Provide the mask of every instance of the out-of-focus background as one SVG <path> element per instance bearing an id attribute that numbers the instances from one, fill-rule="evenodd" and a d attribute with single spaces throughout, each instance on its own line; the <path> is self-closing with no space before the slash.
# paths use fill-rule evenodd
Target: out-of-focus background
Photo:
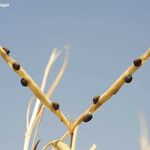
<path id="1" fill-rule="evenodd" d="M 112 0 L 78 0 L 74 1 L 66 0 L 45 0 L 41 1 L 33 0 L 20 1 L 10 0 L 2 0 L 0 3 L 9 3 L 9 7 L 0 7 L 0 45 L 5 46 L 10 48 L 11 54 L 25 69 L 40 86 L 42 79 L 45 66 L 54 47 L 61 48 L 68 44 L 70 51 L 69 63 L 62 79 L 55 91 L 52 97 L 53 100 L 57 100 L 61 104 L 61 108 L 68 118 L 77 118 L 92 102 L 92 97 L 96 95 L 101 95 L 123 72 L 132 62 L 136 58 L 143 53 L 150 47 L 150 0 Z M 140 129 L 139 114 L 142 110 L 147 117 L 148 129 L 150 135 L 150 95 L 149 91 L 150 87 L 150 62 L 148 62 L 134 74 L 132 83 L 124 86 L 117 95 L 111 98 L 99 111 L 95 113 L 92 121 L 86 124 L 84 123 L 80 126 L 77 138 L 77 149 L 87 150 L 94 142 L 99 150 L 140 150 Z M 19 77 L 8 67 L 4 61 L 0 57 L 0 121 L 0 149 L 8 149 L 18 150 L 22 149 L 24 140 L 26 110 L 29 99 L 33 94 L 27 88 L 21 87 Z M 53 114 L 46 110 L 40 127 L 40 131 L 37 137 L 42 138 L 39 149 L 49 140 L 57 139 L 67 130 Z M 63 61 L 63 57 L 61 57 L 53 67 L 52 72 L 49 78 L 47 88 L 51 85 Z"/>

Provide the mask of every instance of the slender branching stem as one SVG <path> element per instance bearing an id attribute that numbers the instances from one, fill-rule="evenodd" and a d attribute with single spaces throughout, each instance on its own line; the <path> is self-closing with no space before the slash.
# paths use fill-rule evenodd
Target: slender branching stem
<path id="1" fill-rule="evenodd" d="M 58 150 L 71 150 L 69 146 L 67 144 L 60 140 L 53 140 L 55 141 L 51 141 L 45 145 L 42 149 L 42 150 L 46 150 L 51 146 L 57 149 Z"/>
<path id="2" fill-rule="evenodd" d="M 71 134 L 70 132 L 70 149 L 72 146 L 72 144 L 74 133 L 73 131 Z"/>
<path id="3" fill-rule="evenodd" d="M 37 98 L 37 101 L 36 106 L 33 112 L 30 122 L 29 121 L 29 117 L 28 117 L 27 118 L 27 130 L 26 139 L 24 144 L 25 146 L 24 150 L 27 150 L 31 135 L 32 131 L 36 124 L 37 122 L 37 128 L 38 126 L 41 118 L 42 118 L 42 114 L 45 107 L 46 107 L 58 117 L 60 121 L 64 123 L 68 130 L 59 140 L 51 141 L 44 146 L 43 150 L 46 150 L 49 146 L 53 146 L 55 148 L 59 150 L 75 150 L 75 146 L 78 126 L 83 122 L 87 122 L 91 120 L 93 116 L 93 113 L 97 110 L 114 95 L 117 93 L 124 84 L 125 83 L 130 83 L 132 80 L 132 76 L 136 70 L 140 68 L 150 57 L 150 49 L 149 49 L 142 55 L 137 59 L 135 59 L 131 65 L 101 96 L 96 96 L 93 98 L 93 102 L 87 110 L 82 114 L 73 122 L 69 121 L 61 111 L 59 107 L 59 104 L 50 100 L 50 98 L 57 85 L 63 74 L 66 67 L 67 61 L 67 59 L 64 63 L 54 82 L 51 87 L 47 93 L 46 95 L 44 92 L 44 87 L 45 87 L 48 76 L 49 68 L 46 72 L 46 74 L 43 80 L 44 81 L 41 87 L 41 89 L 35 82 L 19 64 L 9 55 L 10 51 L 7 49 L 5 49 L 0 46 L 0 55 L 6 62 L 18 75 L 21 79 L 21 84 L 24 86 L 29 88 L 34 94 Z M 70 133 L 70 147 L 65 143 L 63 141 Z M 96 145 L 93 145 L 90 150 L 94 150 L 96 149 Z M 49 62 L 49 66 L 50 66 L 55 62 Z M 27 116 L 29 116 L 29 110 L 28 108 L 27 115 Z M 54 55 L 56 55 L 56 52 L 54 52 Z M 56 56 L 55 59 L 57 58 Z M 37 129 L 38 132 L 38 127 Z"/>
<path id="4" fill-rule="evenodd" d="M 24 150 L 28 150 L 28 147 L 32 133 L 33 130 L 36 124 L 37 121 L 37 126 L 35 132 L 32 144 L 33 147 L 35 141 L 37 132 L 38 132 L 40 121 L 41 119 L 39 118 L 42 118 L 42 113 L 43 115 L 42 111 L 45 110 L 41 108 L 45 108 L 40 106 L 45 106 L 37 99 L 36 98 L 36 102 L 34 107 L 33 110 L 30 121 L 29 120 L 29 114 L 31 106 L 31 105 L 30 101 L 27 109 L 27 127 L 25 135 L 24 148 Z M 56 49 L 54 49 L 50 57 L 46 67 L 45 70 L 43 79 L 41 87 L 41 89 L 44 93 L 44 91 L 49 74 L 52 66 L 57 57 L 57 53 L 58 54 Z M 49 99 L 51 98 L 49 97 L 48 97 Z M 28 142 L 28 143 L 26 142 L 27 140 Z M 31 136 L 26 136 L 29 135 Z"/>
<path id="5" fill-rule="evenodd" d="M 13 69 L 18 75 L 20 77 L 26 81 L 27 81 L 29 89 L 34 93 L 34 94 L 41 102 L 43 104 L 52 112 L 65 124 L 68 129 L 69 131 L 70 129 L 70 124 L 69 122 L 63 113 L 59 110 L 57 110 L 57 111 L 53 109 L 52 103 L 49 99 L 43 91 L 42 93 L 42 91 L 34 81 L 26 72 L 21 66 L 19 70 L 15 70 Z M 11 56 L 7 55 L 7 54 L 1 46 L 0 48 L 0 56 L 6 61 L 8 65 L 12 68 L 12 65 L 15 61 L 16 62 Z"/>
<path id="6" fill-rule="evenodd" d="M 78 126 L 77 126 L 74 131 L 73 134 L 72 141 L 71 150 L 75 150 L 76 148 L 76 142 L 78 129 Z"/>
<path id="7" fill-rule="evenodd" d="M 111 86 L 100 96 L 98 102 L 96 104 L 92 104 L 84 113 L 80 115 L 74 123 L 72 127 L 71 132 L 73 132 L 76 126 L 77 126 L 82 123 L 82 122 L 87 114 L 92 113 L 93 113 L 99 108 L 114 95 L 116 94 L 123 85 L 125 82 L 126 77 L 128 77 L 128 75 L 131 75 L 150 58 L 150 49 L 148 49 L 144 54 L 140 56 L 138 60 L 141 60 L 141 64 L 138 66 L 134 64 L 131 65 Z"/>

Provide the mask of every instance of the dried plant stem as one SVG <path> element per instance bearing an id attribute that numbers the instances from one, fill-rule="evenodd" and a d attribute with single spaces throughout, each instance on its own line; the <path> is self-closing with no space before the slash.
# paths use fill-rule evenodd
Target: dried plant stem
<path id="1" fill-rule="evenodd" d="M 76 126 L 78 126 L 83 120 L 86 114 L 91 113 L 93 113 L 109 99 L 115 94 L 116 94 L 123 85 L 125 82 L 125 78 L 130 74 L 132 75 L 135 71 L 147 61 L 150 56 L 150 49 L 148 49 L 144 54 L 139 57 L 142 61 L 140 66 L 136 67 L 133 63 L 116 81 L 115 81 L 112 86 L 105 91 L 100 97 L 97 103 L 96 104 L 92 104 L 83 114 L 81 114 L 74 123 L 72 127 L 71 132 L 73 132 Z"/>
<path id="2" fill-rule="evenodd" d="M 62 66 L 52 85 L 47 93 L 48 98 L 51 98 L 51 96 L 55 89 L 61 78 L 64 73 L 65 69 L 67 65 L 68 59 L 68 51 L 64 51 L 64 49 L 61 49 L 63 50 L 57 52 L 55 48 L 52 54 L 46 67 L 43 80 L 42 85 L 43 85 L 44 82 L 44 86 L 41 87 L 45 88 L 46 83 L 47 81 L 48 75 L 50 71 L 52 66 L 57 58 L 63 51 L 66 52 L 65 55 L 64 61 Z M 45 106 L 42 104 L 41 103 L 38 107 L 38 109 L 36 109 L 36 114 L 34 118 L 35 118 L 32 123 L 32 124 L 31 128 L 33 125 L 33 128 L 36 122 L 37 122 L 37 126 L 39 126 L 40 122 L 40 121 L 37 120 L 36 117 L 39 119 L 40 118 L 42 118 L 43 113 Z M 35 140 L 36 136 L 36 135 L 38 131 L 38 127 L 35 133 L 34 138 Z M 33 146 L 34 144 L 34 139 L 32 144 Z M 33 131 L 31 130 L 30 130 L 31 132 Z M 36 103 L 38 102 L 37 100 Z M 36 108 L 36 105 L 35 106 Z"/>
<path id="3" fill-rule="evenodd" d="M 34 135 L 32 145 L 32 150 L 34 148 L 36 139 L 36 136 L 38 132 L 40 125 L 40 121 L 41 123 L 42 116 L 39 116 L 39 118 L 37 122 L 37 126 L 36 126 Z"/>
<path id="4" fill-rule="evenodd" d="M 64 73 L 65 69 L 67 65 L 68 59 L 68 51 L 66 51 L 66 53 L 65 57 L 64 62 L 60 70 L 53 83 L 49 89 L 46 95 L 47 95 L 48 98 L 51 98 L 52 94 L 54 91 L 61 78 Z M 42 116 L 43 112 L 45 106 L 42 104 L 43 105 L 40 105 L 38 110 Z"/>
<path id="5" fill-rule="evenodd" d="M 76 148 L 76 141 L 78 129 L 78 126 L 77 126 L 74 131 L 73 134 L 71 146 L 71 150 L 75 150 Z"/>
<path id="6" fill-rule="evenodd" d="M 28 86 L 29 88 L 34 94 L 41 102 L 42 103 L 52 112 L 64 123 L 69 130 L 70 130 L 70 124 L 66 117 L 65 116 L 60 110 L 56 111 L 54 110 L 52 106 L 52 102 L 50 101 L 49 100 L 49 99 L 42 91 L 34 81 L 26 72 L 21 66 L 20 69 L 16 71 L 17 70 L 13 70 L 18 74 L 19 77 L 24 78 L 27 82 L 28 80 Z M 6 52 L 2 49 L 4 48 L 0 47 L 0 56 L 6 61 L 8 65 L 12 68 L 12 64 L 16 61 L 13 58 L 6 54 Z"/>
<path id="7" fill-rule="evenodd" d="M 52 54 L 46 67 L 43 80 L 41 88 L 43 92 L 48 78 L 48 73 L 49 75 L 52 66 L 57 58 L 63 51 L 64 50 L 57 52 L 55 48 Z M 55 80 L 47 93 L 47 97 L 50 99 L 52 94 L 54 91 L 62 76 L 64 72 L 67 65 L 68 59 L 68 53 L 66 53 L 65 58 L 65 60 L 62 66 L 62 67 L 59 72 Z M 40 112 L 41 118 L 42 116 L 43 113 L 42 113 L 44 109 L 44 105 L 40 103 L 38 99 L 37 98 L 36 104 L 34 108 L 33 114 L 30 122 L 31 126 L 33 123 L 33 121 L 38 112 Z"/>
<path id="8" fill-rule="evenodd" d="M 36 121 L 37 123 L 37 127 L 35 131 L 34 138 L 32 143 L 32 147 L 33 147 L 36 137 L 36 135 L 38 131 L 39 126 L 41 118 L 42 118 L 42 114 L 40 114 L 38 115 L 40 107 L 40 105 L 42 105 L 39 99 L 36 99 L 36 101 L 32 114 L 30 122 L 29 121 L 29 111 L 31 107 L 31 105 L 30 101 L 27 109 L 27 127 L 25 137 L 24 146 L 24 150 L 28 150 L 28 147 L 29 143 L 32 133 L 33 130 L 35 125 L 36 125 Z M 50 56 L 47 66 L 46 66 L 44 75 L 41 87 L 42 92 L 44 91 L 48 77 L 49 73 L 51 69 L 52 64 L 53 64 L 57 57 L 57 52 L 56 54 L 57 50 L 55 49 L 54 49 L 51 56 Z M 38 116 L 40 117 L 37 117 Z M 27 141 L 29 142 L 26 142 Z"/>
<path id="9" fill-rule="evenodd" d="M 150 150 L 150 141 L 148 137 L 148 130 L 146 118 L 145 114 L 142 112 L 140 114 L 140 128 L 141 130 L 140 143 L 141 150 Z"/>
<path id="10" fill-rule="evenodd" d="M 59 72 L 52 85 L 48 91 L 47 94 L 44 94 L 44 90 L 48 77 L 51 67 L 57 58 L 60 53 L 57 53 L 55 48 L 52 54 L 46 67 L 41 88 L 39 88 L 37 84 L 34 81 L 26 72 L 20 65 L 16 64 L 13 66 L 16 61 L 11 57 L 9 56 L 9 52 L 5 50 L 0 46 L 0 55 L 6 62 L 18 75 L 20 78 L 24 79 L 24 83 L 21 84 L 24 86 L 28 86 L 29 88 L 34 94 L 37 98 L 37 99 L 31 118 L 30 123 L 29 121 L 29 117 L 31 102 L 29 105 L 27 112 L 27 130 L 25 135 L 24 150 L 28 150 L 31 134 L 36 124 L 38 126 L 37 127 L 35 131 L 35 134 L 32 147 L 34 146 L 34 143 L 38 129 L 42 116 L 44 108 L 46 107 L 58 117 L 60 121 L 64 123 L 68 130 L 59 140 L 51 141 L 47 144 L 45 146 L 42 150 L 46 150 L 49 146 L 53 146 L 55 148 L 59 150 L 75 150 L 77 131 L 78 126 L 84 121 L 84 122 L 88 122 L 92 118 L 92 114 L 97 110 L 114 95 L 118 92 L 125 82 L 127 83 L 131 82 L 132 78 L 132 74 L 144 64 L 150 57 L 150 49 L 149 49 L 135 61 L 134 62 L 104 93 L 99 97 L 96 99 L 94 99 L 93 104 L 82 114 L 74 121 L 76 122 L 70 122 L 60 110 L 59 108 L 59 104 L 55 103 L 55 105 L 51 102 L 50 98 L 62 76 L 66 67 L 68 58 L 67 60 L 66 58 Z M 70 134 L 71 141 L 70 142 L 70 147 L 65 143 L 62 141 Z M 90 150 L 94 150 L 96 149 L 96 145 L 94 143 L 93 145 L 90 149 Z M 149 149 L 149 144 L 147 139 L 147 149 Z M 142 143 L 145 140 L 141 139 Z M 144 138 L 148 136 L 146 134 Z M 146 149 L 145 147 L 144 146 L 142 147 Z M 131 77 L 127 79 L 127 77 Z"/>
<path id="11" fill-rule="evenodd" d="M 29 117 L 31 106 L 33 102 L 34 98 L 34 97 L 33 95 L 30 99 L 29 103 L 28 104 L 26 118 L 26 127 L 28 130 L 29 126 Z"/>
<path id="12" fill-rule="evenodd" d="M 97 145 L 93 144 L 90 149 L 91 150 L 96 150 L 96 146 Z"/>
<path id="13" fill-rule="evenodd" d="M 65 135 L 61 135 L 63 136 L 59 138 L 60 139 L 56 141 L 61 141 L 63 142 L 65 139 L 66 138 L 71 134 L 69 133 L 71 132 L 67 131 L 63 134 Z M 52 143 L 57 140 L 53 140 L 55 141 L 49 141 L 43 148 L 43 150 L 46 150 L 48 147 L 53 146 Z M 77 132 L 76 128 L 75 131 L 74 130 L 75 133 L 75 137 L 77 133 Z M 54 146 L 53 149 L 55 149 Z M 75 139 L 74 138 L 74 140 L 75 140 Z M 75 142 L 74 141 L 74 143 L 75 143 Z"/>
<path id="14" fill-rule="evenodd" d="M 68 131 L 66 131 L 62 137 L 59 139 L 62 141 L 66 140 L 64 139 L 67 138 L 69 136 L 70 132 Z"/>
<path id="15" fill-rule="evenodd" d="M 56 55 L 56 49 L 54 49 L 51 56 L 50 57 L 47 65 L 45 71 L 42 83 L 41 88 L 42 91 L 44 91 L 48 77 L 51 67 L 57 56 Z M 36 103 L 34 107 L 34 108 L 30 122 L 30 127 L 31 127 L 37 114 L 39 108 L 41 103 L 38 98 L 36 101 Z"/>
<path id="16" fill-rule="evenodd" d="M 28 104 L 26 118 L 26 130 L 24 144 L 24 148 L 22 149 L 27 150 L 28 150 L 29 143 L 30 141 L 31 133 L 32 131 L 30 127 L 29 129 L 29 117 L 32 101 L 33 103 L 34 96 L 32 96 Z"/>
<path id="17" fill-rule="evenodd" d="M 72 146 L 73 139 L 74 133 L 74 132 L 70 134 L 70 149 Z"/>
<path id="18" fill-rule="evenodd" d="M 73 134 L 71 134 L 72 135 L 70 144 L 71 150 L 75 150 L 76 143 L 76 139 L 78 130 L 78 127 L 76 127 Z M 66 138 L 70 135 L 70 133 L 69 131 L 66 131 L 62 137 L 60 138 L 58 138 L 60 139 L 56 141 L 62 141 L 62 143 L 65 139 Z M 43 148 L 43 150 L 45 150 L 49 147 L 54 145 L 52 143 L 57 140 L 53 140 L 55 141 L 49 141 Z M 54 146 L 53 148 L 55 149 Z"/>
<path id="19" fill-rule="evenodd" d="M 67 144 L 60 140 L 53 140 L 55 141 L 50 141 L 49 143 L 44 146 L 42 150 L 46 150 L 51 146 L 57 149 L 58 150 L 71 150 Z"/>

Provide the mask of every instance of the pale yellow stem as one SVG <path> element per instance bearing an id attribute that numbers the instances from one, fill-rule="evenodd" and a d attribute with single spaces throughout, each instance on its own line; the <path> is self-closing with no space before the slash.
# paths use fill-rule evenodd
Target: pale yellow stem
<path id="1" fill-rule="evenodd" d="M 34 94 L 41 102 L 42 103 L 52 112 L 64 123 L 69 130 L 70 130 L 70 124 L 66 117 L 64 115 L 61 111 L 56 111 L 53 109 L 51 101 L 49 101 L 49 99 L 42 91 L 34 81 L 26 72 L 21 66 L 20 69 L 16 71 L 17 70 L 13 70 L 18 74 L 19 77 L 23 78 L 28 82 L 28 86 L 29 88 Z M 0 56 L 6 61 L 8 65 L 12 68 L 12 64 L 16 61 L 13 58 L 6 54 L 6 52 L 2 49 L 4 48 L 0 47 Z"/>
<path id="2" fill-rule="evenodd" d="M 89 150 L 96 150 L 96 145 L 94 143 Z"/>
<path id="3" fill-rule="evenodd" d="M 26 120 L 26 127 L 28 130 L 29 126 L 29 116 L 31 108 L 32 103 L 34 99 L 34 96 L 32 96 L 29 101 L 27 109 Z"/>
<path id="4" fill-rule="evenodd" d="M 39 117 L 35 131 L 32 144 L 32 149 L 33 149 L 35 145 L 36 137 L 40 124 L 42 117 L 43 116 L 39 116 Z"/>
<path id="5" fill-rule="evenodd" d="M 47 91 L 47 96 L 50 97 L 51 97 L 51 96 L 59 82 L 62 77 L 62 75 L 63 75 L 67 65 L 68 61 L 68 56 L 69 54 L 67 50 L 66 52 L 64 62 L 58 74 L 50 88 L 48 92 Z"/>
<path id="6" fill-rule="evenodd" d="M 39 117 L 37 117 L 39 109 L 39 107 L 41 104 L 40 100 L 38 99 L 36 99 L 36 101 L 33 111 L 30 122 L 28 121 L 29 119 L 29 113 L 31 104 L 29 104 L 29 107 L 27 109 L 27 119 L 28 123 L 27 121 L 28 128 L 26 130 L 26 134 L 24 134 L 29 136 L 25 136 L 24 149 L 24 150 L 28 150 L 28 148 L 29 147 L 25 146 L 30 144 L 25 141 L 28 141 L 29 143 L 32 133 L 32 132 L 36 123 L 36 121 L 38 121 L 40 124 L 40 120 L 39 122 L 38 119 L 42 117 L 42 115 Z M 57 50 L 55 49 L 54 49 L 50 57 L 47 65 L 45 71 L 41 87 L 41 90 L 44 91 L 48 77 L 51 67 L 53 63 L 56 59 L 57 55 L 56 54 Z M 36 130 L 32 145 L 34 145 L 34 139 L 36 138 L 36 134 L 38 130 L 38 127 L 37 130 Z"/>
<path id="7" fill-rule="evenodd" d="M 36 130 L 34 136 L 33 143 L 32 141 L 32 146 L 33 148 L 36 139 L 36 135 L 38 131 L 40 122 L 39 119 L 40 117 L 40 121 L 41 120 L 44 108 L 44 106 L 39 100 L 38 98 L 34 107 L 34 108 L 31 119 L 30 124 L 28 120 L 29 116 L 30 104 L 27 110 L 27 123 L 28 127 L 25 135 L 29 135 L 27 136 L 25 136 L 25 142 L 27 146 L 28 145 L 30 144 L 26 142 L 27 140 L 29 143 L 32 134 L 32 132 L 37 121 L 38 121 Z M 62 50 L 57 52 L 57 49 L 55 48 L 52 53 L 50 57 L 47 65 L 45 71 L 41 87 L 41 90 L 44 91 L 44 87 L 45 88 L 48 77 L 49 74 L 52 67 L 52 66 L 56 60 L 59 55 L 63 52 L 63 48 Z M 53 86 L 52 84 L 52 88 L 48 91 L 52 93 L 47 94 L 47 95 L 49 99 L 59 81 L 64 72 L 65 68 L 67 64 L 66 59 L 65 60 L 59 74 L 58 73 L 58 77 L 56 77 L 56 81 L 55 79 Z M 27 150 L 28 148 L 28 147 L 24 145 L 25 149 L 23 150 Z M 27 139 L 28 138 L 30 139 Z"/>
<path id="8" fill-rule="evenodd" d="M 147 124 L 146 117 L 144 113 L 142 111 L 140 114 L 140 125 L 141 129 L 140 144 L 141 150 L 150 150 L 150 141 L 148 137 L 148 132 L 147 128 L 148 130 Z"/>
<path id="9" fill-rule="evenodd" d="M 48 77 L 49 73 L 51 69 L 52 64 L 53 64 L 56 59 L 56 49 L 54 49 L 51 56 L 50 57 L 47 65 L 45 71 L 42 83 L 41 88 L 42 91 L 44 91 Z M 38 98 L 37 100 L 36 98 L 36 104 L 35 104 L 34 108 L 30 122 L 29 128 L 31 128 L 31 126 L 32 126 L 38 111 L 39 107 L 41 103 Z"/>
<path id="10" fill-rule="evenodd" d="M 45 145 L 42 150 L 46 150 L 51 146 L 52 146 L 58 150 L 71 150 L 69 146 L 67 144 L 60 140 L 56 140 L 52 141 Z"/>
<path id="11" fill-rule="evenodd" d="M 91 113 L 93 113 L 109 99 L 114 95 L 115 95 L 115 93 L 119 91 L 119 90 L 123 85 L 125 82 L 125 78 L 130 74 L 132 75 L 135 71 L 147 61 L 150 57 L 150 49 L 148 49 L 144 54 L 139 57 L 142 61 L 141 65 L 138 67 L 134 66 L 134 64 L 131 65 L 118 79 L 114 82 L 112 86 L 109 87 L 111 88 L 109 88 L 101 95 L 97 104 L 92 104 L 84 113 L 80 115 L 74 123 L 72 128 L 71 131 L 72 131 L 72 133 L 75 128 L 77 126 L 82 122 L 86 114 Z"/>
<path id="12" fill-rule="evenodd" d="M 68 51 L 64 51 L 67 53 L 65 53 L 65 57 L 64 62 L 59 72 L 54 81 L 47 94 L 48 98 L 50 98 L 55 89 L 61 78 L 65 70 L 68 60 Z M 42 118 L 42 116 L 44 108 L 45 108 L 43 104 L 41 104 L 38 109 L 38 113 L 37 111 L 39 117 L 37 117 L 38 118 L 33 120 L 35 121 L 32 123 L 33 128 L 36 122 L 37 121 L 38 121 L 38 122 L 37 126 L 39 126 L 38 123 L 39 125 L 40 121 L 36 120 L 39 118 Z M 58 56 L 65 50 L 63 48 L 61 51 L 57 52 L 55 57 L 52 57 L 55 59 L 53 59 L 54 61 L 50 61 L 53 63 L 47 63 L 51 65 L 47 65 L 47 68 L 51 68 L 52 66 L 52 65 Z M 45 69 L 48 71 L 45 71 L 44 77 L 46 73 L 47 74 L 48 74 L 47 72 L 51 69 Z M 35 138 L 38 131 L 38 128 L 35 134 Z M 48 80 L 45 78 L 43 79 L 46 79 L 42 81 L 44 81 Z M 31 145 L 34 145 L 34 141 L 33 139 L 33 144 Z M 35 115 L 37 116 L 37 114 Z"/>
<path id="13" fill-rule="evenodd" d="M 77 138 L 78 126 L 77 126 L 74 131 L 73 134 L 72 141 L 72 145 L 71 150 L 75 150 L 76 148 L 76 140 Z"/>

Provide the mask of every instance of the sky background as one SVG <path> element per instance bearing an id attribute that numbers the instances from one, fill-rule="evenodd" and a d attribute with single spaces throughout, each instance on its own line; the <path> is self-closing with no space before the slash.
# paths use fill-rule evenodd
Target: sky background
<path id="1" fill-rule="evenodd" d="M 54 47 L 61 48 L 67 44 L 70 48 L 69 64 L 63 77 L 60 83 L 53 94 L 52 99 L 57 100 L 61 105 L 61 109 L 66 115 L 75 119 L 92 103 L 93 96 L 102 94 L 125 70 L 132 62 L 136 58 L 146 51 L 147 48 L 150 47 L 150 0 L 143 0 L 78 0 L 28 0 L 24 1 L 14 0 L 0 0 L 1 3 L 8 3 L 11 5 L 7 8 L 0 8 L 0 45 L 11 48 L 11 56 L 15 58 L 33 78 L 40 86 L 43 77 L 43 73 L 51 52 Z M 150 133 L 150 95 L 149 91 L 150 79 L 150 62 L 148 62 L 134 74 L 132 83 L 124 86 L 117 95 L 111 98 L 108 102 L 103 105 L 99 111 L 95 113 L 92 121 L 86 124 L 84 123 L 80 125 L 77 140 L 77 150 L 88 150 L 91 145 L 95 142 L 98 150 L 140 150 L 139 143 L 140 132 L 139 119 L 139 112 L 144 111 L 146 115 L 149 126 L 149 135 Z M 19 77 L 10 69 L 2 59 L 0 59 L 0 91 L 1 96 L 0 103 L 0 149 L 11 150 L 19 150 L 23 149 L 25 126 L 25 118 L 27 105 L 32 94 L 29 89 L 21 87 Z M 67 130 L 53 114 L 46 110 L 39 130 L 38 138 L 43 138 L 39 146 L 39 150 L 42 148 L 47 141 L 59 138 Z M 48 89 L 61 66 L 64 57 L 61 57 L 54 66 L 48 81 L 46 91 Z"/>

